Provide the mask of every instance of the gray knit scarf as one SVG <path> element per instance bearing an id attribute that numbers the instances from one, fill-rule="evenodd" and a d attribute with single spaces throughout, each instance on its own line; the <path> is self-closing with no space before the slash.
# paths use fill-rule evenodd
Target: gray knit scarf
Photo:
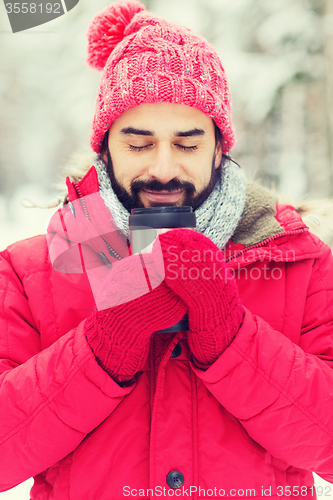
<path id="1" fill-rule="evenodd" d="M 241 169 L 230 161 L 223 166 L 221 177 L 217 182 L 212 192 L 203 204 L 195 211 L 197 224 L 196 230 L 212 240 L 218 247 L 222 249 L 235 231 L 244 209 L 246 198 L 246 183 L 244 175 Z M 98 175 L 101 197 L 108 208 L 117 226 L 126 236 L 129 240 L 129 224 L 128 226 L 129 213 L 118 199 L 112 188 L 105 164 L 101 157 L 96 156 L 93 163 L 95 167 Z"/>

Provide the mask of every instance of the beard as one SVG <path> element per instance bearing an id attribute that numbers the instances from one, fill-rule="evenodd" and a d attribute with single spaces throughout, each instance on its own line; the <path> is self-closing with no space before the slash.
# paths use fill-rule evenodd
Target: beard
<path id="1" fill-rule="evenodd" d="M 202 189 L 198 194 L 193 183 L 186 181 L 181 181 L 175 178 L 166 183 L 163 183 L 156 179 L 151 181 L 135 180 L 131 183 L 130 193 L 119 183 L 115 176 L 114 171 L 113 164 L 109 148 L 107 148 L 107 170 L 113 190 L 121 203 L 130 214 L 133 208 L 145 208 L 139 197 L 141 190 L 153 191 L 157 192 L 164 191 L 172 192 L 184 190 L 185 196 L 181 205 L 184 206 L 191 206 L 194 211 L 207 199 L 214 188 L 216 183 L 221 177 L 222 164 L 217 168 L 215 168 L 215 162 L 216 154 L 213 155 L 211 171 L 211 176 L 208 185 Z M 150 207 L 169 206 L 178 206 L 176 202 L 169 203 L 165 202 L 150 202 Z"/>

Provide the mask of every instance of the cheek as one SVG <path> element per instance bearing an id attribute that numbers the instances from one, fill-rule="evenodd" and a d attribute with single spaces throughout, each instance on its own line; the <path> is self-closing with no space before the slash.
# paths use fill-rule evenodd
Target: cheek
<path id="1" fill-rule="evenodd" d="M 195 169 L 193 169 L 191 175 L 197 190 L 199 191 L 206 187 L 209 183 L 211 178 L 212 172 L 212 162 L 207 163 L 207 158 L 205 158 L 205 162 L 203 163 L 198 162 L 197 164 Z M 197 168 L 197 165 L 201 165 L 201 168 Z"/>
<path id="2" fill-rule="evenodd" d="M 134 179 L 136 167 L 135 162 L 131 161 L 132 160 L 126 156 L 128 155 L 120 153 L 112 155 L 113 168 L 114 174 L 117 180 L 127 191 L 130 186 L 133 179 Z"/>

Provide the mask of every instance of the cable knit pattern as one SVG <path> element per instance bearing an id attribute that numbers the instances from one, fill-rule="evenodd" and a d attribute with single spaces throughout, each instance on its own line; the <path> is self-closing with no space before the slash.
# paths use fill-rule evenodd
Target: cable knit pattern
<path id="1" fill-rule="evenodd" d="M 214 189 L 205 202 L 195 211 L 197 223 L 197 231 L 203 234 L 214 242 L 219 248 L 223 248 L 234 232 L 242 215 L 245 206 L 246 196 L 246 183 L 244 175 L 241 169 L 232 162 L 230 162 L 223 167 L 220 181 L 216 184 Z M 130 214 L 121 203 L 112 189 L 110 180 L 107 173 L 106 167 L 101 157 L 97 156 L 93 162 L 98 174 L 100 189 L 100 194 L 106 205 L 109 209 L 116 224 L 126 236 L 129 240 L 129 234 L 128 219 Z"/>
<path id="2" fill-rule="evenodd" d="M 230 95 L 224 69 L 216 52 L 202 37 L 192 33 L 189 29 L 169 22 L 144 10 L 143 6 L 135 1 L 127 0 L 111 5 L 95 16 L 88 30 L 88 62 L 93 68 L 103 70 L 91 133 L 91 146 L 96 153 L 100 153 L 104 135 L 115 119 L 125 111 L 143 103 L 167 102 L 187 105 L 198 109 L 212 118 L 220 129 L 223 137 L 222 144 L 223 152 L 227 153 L 234 144 L 234 135 L 230 107 Z"/>

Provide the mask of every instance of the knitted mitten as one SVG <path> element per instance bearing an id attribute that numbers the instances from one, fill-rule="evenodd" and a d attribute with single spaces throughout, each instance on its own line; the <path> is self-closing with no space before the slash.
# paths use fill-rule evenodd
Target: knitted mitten
<path id="1" fill-rule="evenodd" d="M 111 271 L 103 286 L 97 301 L 99 308 L 108 307 L 99 311 L 95 310 L 87 319 L 85 325 L 85 334 L 88 342 L 98 362 L 102 367 L 118 384 L 131 380 L 135 374 L 143 368 L 148 356 L 150 337 L 153 332 L 170 327 L 182 318 L 188 309 L 183 301 L 170 289 L 163 282 L 152 290 L 150 286 L 161 282 L 154 266 L 154 257 L 147 254 L 145 258 L 145 269 L 143 269 L 143 259 L 138 255 L 131 256 L 118 263 Z M 146 280 L 147 275 L 151 280 Z"/>
<path id="2" fill-rule="evenodd" d="M 165 233 L 159 236 L 165 263 L 165 283 L 188 305 L 189 323 L 188 342 L 199 367 L 206 368 L 214 362 L 230 344 L 235 337 L 243 321 L 244 310 L 240 300 L 235 280 L 227 269 L 222 252 L 211 240 L 196 231 L 185 229 L 176 229 Z"/>

